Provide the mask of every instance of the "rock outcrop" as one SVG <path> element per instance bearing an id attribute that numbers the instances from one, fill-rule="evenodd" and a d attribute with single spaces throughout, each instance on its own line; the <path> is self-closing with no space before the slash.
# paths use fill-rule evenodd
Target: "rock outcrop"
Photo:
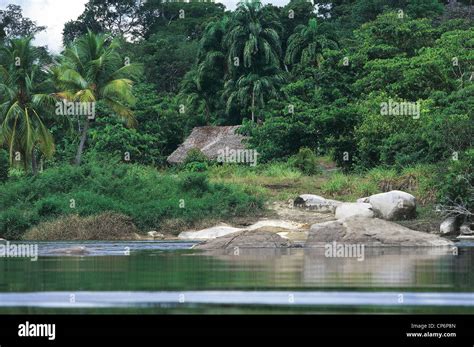
<path id="1" fill-rule="evenodd" d="M 255 230 L 251 231 L 243 231 L 213 239 L 194 246 L 194 249 L 209 250 L 227 249 L 246 248 L 286 248 L 291 246 L 293 244 L 289 240 L 284 238 L 273 232 Z"/>
<path id="2" fill-rule="evenodd" d="M 320 247 L 329 242 L 352 243 L 350 244 L 362 243 L 368 246 L 398 246 L 441 247 L 454 245 L 451 241 L 444 239 L 437 235 L 412 230 L 395 223 L 376 218 L 370 218 L 354 216 L 347 218 L 313 225 L 310 230 L 305 247 Z"/>
<path id="3" fill-rule="evenodd" d="M 241 231 L 253 231 L 257 230 L 276 233 L 287 232 L 297 232 L 305 229 L 309 229 L 309 225 L 304 224 L 291 221 L 271 219 L 266 220 L 262 220 L 247 227 L 243 228 L 238 228 L 223 224 L 209 228 L 197 231 L 188 231 L 180 233 L 178 237 L 181 239 L 190 240 L 208 240 L 232 234 Z"/>
<path id="4" fill-rule="evenodd" d="M 50 251 L 49 254 L 60 255 L 86 255 L 90 253 L 90 252 L 86 247 L 82 246 L 76 246 L 78 247 L 61 248 L 55 249 Z"/>
<path id="5" fill-rule="evenodd" d="M 370 218 L 374 217 L 374 213 L 371 204 L 367 203 L 343 203 L 337 207 L 335 212 L 335 216 L 337 219 L 341 219 L 350 217 L 355 216 Z"/>
<path id="6" fill-rule="evenodd" d="M 461 235 L 474 236 L 474 223 L 468 222 L 466 222 L 462 224 L 460 228 Z"/>
<path id="7" fill-rule="evenodd" d="M 456 217 L 447 217 L 440 225 L 440 233 L 443 235 L 454 235 L 459 233 L 460 224 L 460 219 Z"/>
<path id="8" fill-rule="evenodd" d="M 376 217 L 388 220 L 401 220 L 415 218 L 416 216 L 416 200 L 414 196 L 406 192 L 394 190 L 389 192 L 377 194 L 364 198 L 358 200 L 358 202 L 370 203 L 376 216 Z"/>
<path id="9" fill-rule="evenodd" d="M 149 231 L 147 234 L 149 237 L 154 239 L 155 240 L 163 240 L 165 237 L 165 235 L 156 231 Z"/>
<path id="10" fill-rule="evenodd" d="M 178 237 L 179 239 L 190 240 L 204 240 L 213 239 L 235 233 L 244 230 L 241 228 L 236 228 L 223 223 L 217 226 L 212 227 L 197 231 L 191 231 L 181 232 Z"/>
<path id="11" fill-rule="evenodd" d="M 317 210 L 317 211 L 334 213 L 336 209 L 341 203 L 341 202 L 335 200 L 327 199 L 323 197 L 317 195 L 309 194 L 302 194 L 297 197 L 294 201 L 294 207 L 300 207 Z"/>

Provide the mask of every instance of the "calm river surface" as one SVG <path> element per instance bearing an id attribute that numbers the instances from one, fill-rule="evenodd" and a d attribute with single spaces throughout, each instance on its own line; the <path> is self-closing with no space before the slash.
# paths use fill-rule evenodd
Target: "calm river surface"
<path id="1" fill-rule="evenodd" d="M 326 258 L 322 249 L 242 250 L 237 255 L 233 252 L 208 254 L 189 249 L 194 243 L 186 242 L 50 242 L 38 243 L 39 256 L 36 262 L 26 258 L 0 258 L 0 313 L 262 313 L 348 313 L 355 312 L 378 313 L 474 313 L 474 243 L 460 243 L 458 256 L 447 250 L 423 248 L 366 248 L 364 261 L 359 261 L 355 258 Z M 56 249 L 83 246 L 91 252 L 85 256 L 52 255 Z"/>

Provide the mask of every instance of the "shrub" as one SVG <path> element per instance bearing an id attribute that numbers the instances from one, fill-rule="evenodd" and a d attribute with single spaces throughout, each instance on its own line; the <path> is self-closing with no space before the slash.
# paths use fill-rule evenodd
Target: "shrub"
<path id="1" fill-rule="evenodd" d="M 38 216 L 43 217 L 48 217 L 61 215 L 63 212 L 67 200 L 56 197 L 48 197 L 41 200 L 37 201 L 35 205 L 36 205 Z"/>
<path id="2" fill-rule="evenodd" d="M 208 170 L 208 164 L 204 162 L 191 162 L 185 165 L 185 170 L 191 172 L 204 172 Z"/>
<path id="3" fill-rule="evenodd" d="M 313 175 L 321 172 L 321 168 L 319 166 L 316 155 L 314 153 L 310 148 L 304 147 L 300 148 L 299 152 L 290 159 L 291 165 L 298 169 L 305 174 L 309 175 Z"/>
<path id="4" fill-rule="evenodd" d="M 16 206 L 0 212 L 0 237 L 10 240 L 19 240 L 26 229 L 27 229 L 38 222 L 38 216 L 32 211 L 27 209 L 23 206 Z"/>
<path id="5" fill-rule="evenodd" d="M 197 148 L 193 148 L 188 151 L 185 159 L 184 162 L 185 166 L 187 164 L 196 162 L 201 163 L 206 163 L 209 161 L 207 157 Z"/>
<path id="6" fill-rule="evenodd" d="M 183 179 L 182 178 L 181 186 L 183 190 L 187 191 L 204 192 L 209 190 L 209 184 L 207 175 L 199 173 L 192 173 L 185 175 Z"/>

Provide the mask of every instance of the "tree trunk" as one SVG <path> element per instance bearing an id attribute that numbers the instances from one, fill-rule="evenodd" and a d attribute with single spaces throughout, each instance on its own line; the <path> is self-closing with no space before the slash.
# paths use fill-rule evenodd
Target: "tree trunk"
<path id="1" fill-rule="evenodd" d="M 255 93 L 253 90 L 252 95 L 252 122 L 255 122 Z"/>
<path id="2" fill-rule="evenodd" d="M 89 126 L 89 120 L 90 119 L 86 118 L 84 126 L 82 130 L 82 132 L 80 141 L 75 160 L 75 164 L 78 165 L 82 164 L 81 163 L 82 155 L 84 147 L 87 137 L 88 130 Z"/>
<path id="3" fill-rule="evenodd" d="M 38 171 L 38 168 L 36 158 L 35 151 L 33 147 L 31 154 L 31 163 L 32 171 L 33 175 L 37 175 Z"/>

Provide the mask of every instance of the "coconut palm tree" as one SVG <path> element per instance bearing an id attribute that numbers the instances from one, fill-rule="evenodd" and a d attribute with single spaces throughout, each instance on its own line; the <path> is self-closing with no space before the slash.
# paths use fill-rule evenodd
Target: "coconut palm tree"
<path id="1" fill-rule="evenodd" d="M 227 49 L 227 59 L 229 70 L 236 69 L 235 59 L 243 60 L 243 67 L 248 69 L 257 74 L 261 68 L 280 65 L 281 49 L 280 39 L 277 30 L 281 25 L 278 20 L 273 14 L 263 10 L 264 8 L 259 0 L 249 0 L 240 2 L 234 14 L 230 30 L 224 37 L 224 44 Z"/>
<path id="2" fill-rule="evenodd" d="M 133 126 L 137 123 L 130 108 L 136 100 L 132 93 L 133 80 L 137 79 L 142 71 L 142 66 L 138 64 L 133 64 L 123 59 L 117 51 L 120 46 L 119 41 L 113 39 L 108 35 L 90 32 L 74 41 L 64 52 L 59 65 L 51 69 L 51 77 L 60 90 L 55 97 L 71 102 L 94 103 L 102 101 L 118 116 L 126 122 L 128 126 Z M 85 116 L 81 121 L 80 141 L 78 146 L 75 160 L 76 164 L 80 164 L 90 125 L 90 117 Z"/>
<path id="3" fill-rule="evenodd" d="M 30 163 L 34 175 L 37 171 L 37 151 L 46 157 L 51 157 L 54 151 L 54 143 L 53 138 L 46 126 L 44 120 L 46 115 L 53 114 L 53 107 L 54 99 L 49 95 L 39 92 L 41 85 L 38 80 L 39 67 L 38 62 L 40 52 L 31 43 L 32 37 L 17 39 L 10 39 L 0 51 L 0 143 L 9 148 L 10 164 L 17 155 L 13 153 L 19 153 L 26 170 Z"/>
<path id="4" fill-rule="evenodd" d="M 314 64 L 319 67 L 323 59 L 322 53 L 325 48 L 337 48 L 337 43 L 334 41 L 321 34 L 316 19 L 313 18 L 309 20 L 308 25 L 300 25 L 295 28 L 295 32 L 288 38 L 288 46 L 285 57 L 285 64 L 291 65 L 299 63 L 303 65 Z"/>

